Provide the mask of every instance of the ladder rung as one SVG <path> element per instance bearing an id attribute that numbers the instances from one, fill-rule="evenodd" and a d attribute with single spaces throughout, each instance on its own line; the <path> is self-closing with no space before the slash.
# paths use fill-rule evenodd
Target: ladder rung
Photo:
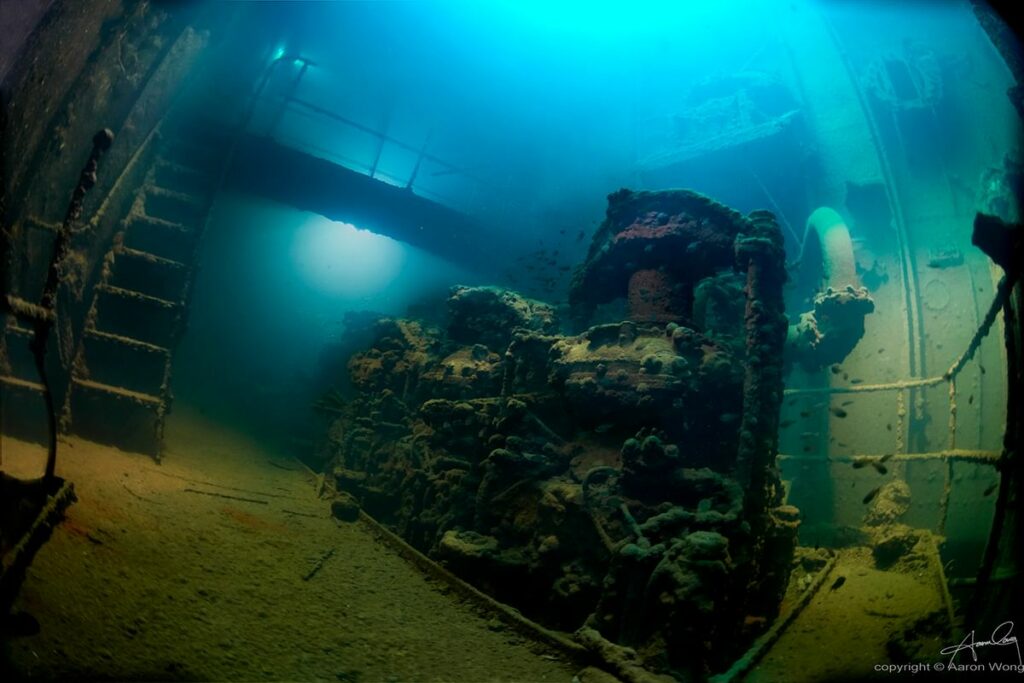
<path id="1" fill-rule="evenodd" d="M 128 223 L 140 223 L 152 225 L 160 228 L 188 235 L 194 234 L 194 230 L 185 225 L 148 215 L 140 211 L 133 211 L 128 218 Z"/>
<path id="2" fill-rule="evenodd" d="M 31 228 L 54 232 L 58 231 L 62 226 L 58 223 L 47 222 L 33 216 L 28 216 L 26 219 L 26 224 Z"/>
<path id="3" fill-rule="evenodd" d="M 201 209 L 205 204 L 204 200 L 191 194 L 175 190 L 154 184 L 150 184 L 145 187 L 145 190 L 148 194 L 167 197 L 189 204 Z"/>
<path id="4" fill-rule="evenodd" d="M 127 400 L 137 404 L 156 409 L 162 406 L 163 402 L 159 397 L 144 393 L 130 390 L 120 387 L 109 385 L 81 378 L 73 378 L 73 384 L 78 387 L 99 393 L 105 394 L 118 399 Z"/>
<path id="5" fill-rule="evenodd" d="M 126 289 L 107 284 L 97 284 L 95 290 L 105 292 L 117 296 L 159 306 L 163 308 L 174 308 L 179 306 L 179 303 L 156 297 L 133 290 Z"/>
<path id="6" fill-rule="evenodd" d="M 135 249 L 121 245 L 115 247 L 115 253 L 176 269 L 184 269 L 188 267 L 181 262 L 163 257 L 144 251 Z"/>
<path id="7" fill-rule="evenodd" d="M 102 331 L 94 328 L 87 328 L 84 333 L 88 337 L 121 344 L 145 351 L 158 354 L 169 355 L 169 350 L 163 347 L 133 338 Z"/>
<path id="8" fill-rule="evenodd" d="M 38 322 L 52 321 L 54 316 L 52 311 L 36 304 L 12 295 L 6 295 L 7 308 L 17 317 Z"/>
<path id="9" fill-rule="evenodd" d="M 11 387 L 25 389 L 41 393 L 45 391 L 45 387 L 40 383 L 22 379 L 16 377 L 5 375 L 0 375 L 0 384 Z"/>
<path id="10" fill-rule="evenodd" d="M 34 331 L 29 328 L 22 327 L 13 322 L 8 322 L 5 331 L 10 334 L 30 340 L 34 337 Z"/>
<path id="11" fill-rule="evenodd" d="M 164 157 L 160 157 L 156 159 L 156 165 L 162 166 L 170 169 L 177 173 L 185 175 L 200 176 L 212 180 L 213 178 L 212 174 L 195 167 L 184 165 Z"/>

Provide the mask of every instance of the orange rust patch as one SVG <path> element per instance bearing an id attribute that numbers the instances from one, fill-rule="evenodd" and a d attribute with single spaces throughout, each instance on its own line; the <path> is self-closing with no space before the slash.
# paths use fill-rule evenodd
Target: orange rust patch
<path id="1" fill-rule="evenodd" d="M 72 535 L 93 543 L 98 543 L 99 536 L 95 533 L 96 527 L 86 523 L 80 518 L 69 515 L 60 522 L 60 527 Z"/>
<path id="2" fill-rule="evenodd" d="M 254 530 L 263 531 L 287 532 L 288 528 L 284 525 L 268 521 L 257 516 L 237 508 L 226 506 L 221 509 L 222 513 L 240 525 Z"/>
<path id="3" fill-rule="evenodd" d="M 92 530 L 77 520 L 71 517 L 67 517 L 60 523 L 60 528 L 61 528 L 70 534 L 82 537 L 87 539 L 92 532 Z"/>

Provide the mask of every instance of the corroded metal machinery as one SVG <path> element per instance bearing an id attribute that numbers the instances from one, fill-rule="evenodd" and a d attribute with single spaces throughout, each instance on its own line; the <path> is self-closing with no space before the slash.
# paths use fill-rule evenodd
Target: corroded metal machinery
<path id="1" fill-rule="evenodd" d="M 458 288 L 452 293 L 447 330 L 411 320 L 381 319 L 371 324 L 372 346 L 349 360 L 354 395 L 335 422 L 321 454 L 340 492 L 462 577 L 546 625 L 577 630 L 637 649 L 649 668 L 701 674 L 726 667 L 776 614 L 789 574 L 798 523 L 798 510 L 783 505 L 774 461 L 787 321 L 781 308 L 784 271 L 781 233 L 772 215 L 761 211 L 745 216 L 689 191 L 621 192 L 610 195 L 608 213 L 572 289 L 579 335 L 560 335 L 552 307 L 497 288 Z M 628 298 L 632 314 L 626 321 L 590 326 L 586 318 L 602 303 Z"/>

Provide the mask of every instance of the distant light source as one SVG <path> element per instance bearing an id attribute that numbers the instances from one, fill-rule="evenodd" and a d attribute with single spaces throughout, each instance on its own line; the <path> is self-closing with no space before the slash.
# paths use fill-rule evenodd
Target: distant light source
<path id="1" fill-rule="evenodd" d="M 275 50 L 272 55 L 271 61 L 276 62 L 283 58 L 286 53 L 285 46 L 278 46 Z"/>
<path id="2" fill-rule="evenodd" d="M 292 252 L 293 260 L 301 278 L 311 287 L 325 294 L 346 299 L 364 297 L 378 292 L 385 288 L 400 274 L 407 255 L 402 243 L 370 231 L 360 229 L 348 223 L 336 222 L 321 216 L 313 216 L 298 231 Z"/>

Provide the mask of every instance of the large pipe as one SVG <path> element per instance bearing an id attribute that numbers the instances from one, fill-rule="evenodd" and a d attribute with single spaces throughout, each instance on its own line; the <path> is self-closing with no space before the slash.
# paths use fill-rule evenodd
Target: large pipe
<path id="1" fill-rule="evenodd" d="M 800 261 L 802 265 L 806 264 L 805 256 L 821 264 L 823 284 L 838 289 L 849 286 L 860 287 L 861 283 L 856 271 L 852 240 L 846 223 L 837 211 L 828 207 L 821 207 L 814 211 L 807 220 Z"/>
<path id="2" fill-rule="evenodd" d="M 799 361 L 806 369 L 811 370 L 843 361 L 864 335 L 864 317 L 874 310 L 874 302 L 862 286 L 856 268 L 852 240 L 845 222 L 836 210 L 822 206 L 814 211 L 807 221 L 800 260 L 799 285 L 802 291 L 813 291 L 813 310 L 802 314 L 797 322 L 790 327 L 788 335 L 788 351 L 791 358 Z"/>

